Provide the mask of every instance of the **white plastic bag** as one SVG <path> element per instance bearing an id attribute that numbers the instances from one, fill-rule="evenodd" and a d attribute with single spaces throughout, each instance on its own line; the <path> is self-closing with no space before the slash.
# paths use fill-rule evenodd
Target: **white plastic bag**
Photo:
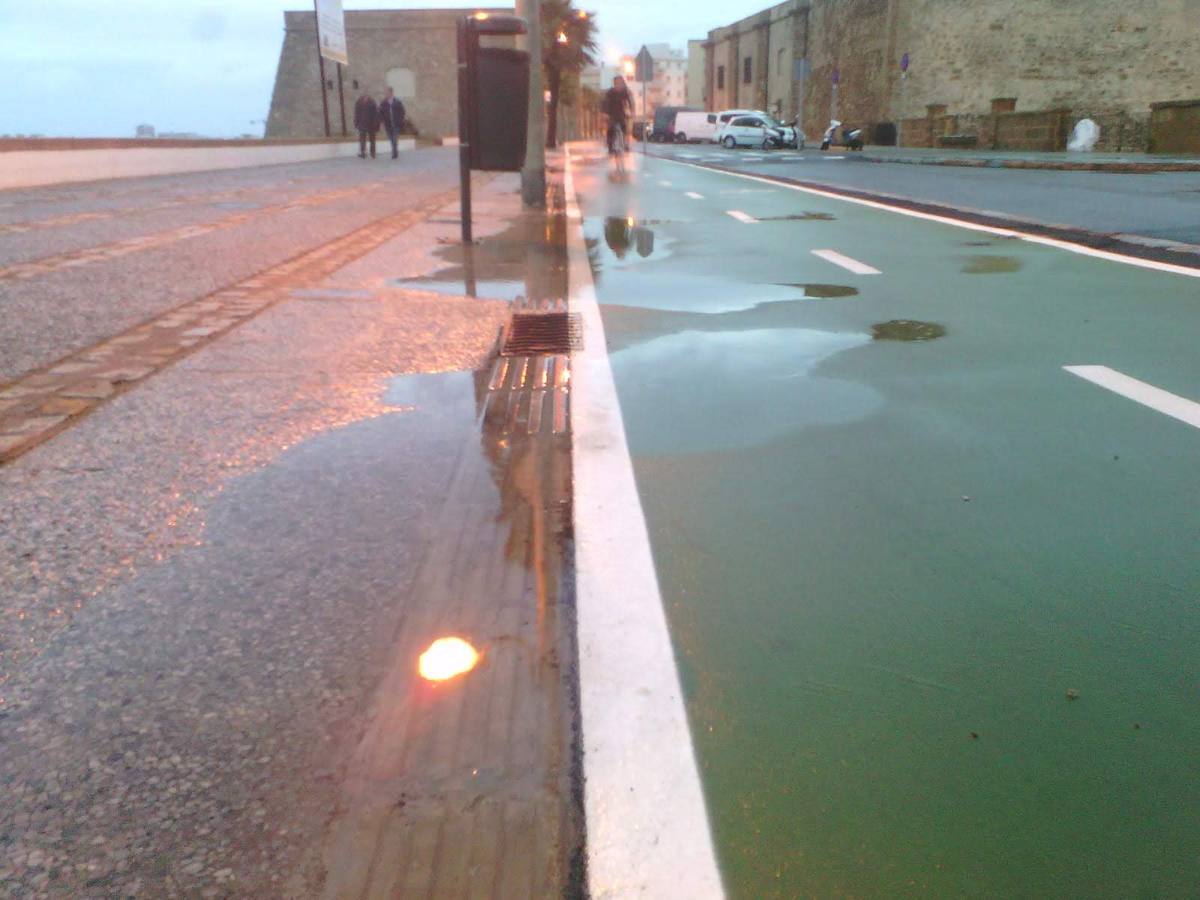
<path id="1" fill-rule="evenodd" d="M 1073 152 L 1092 152 L 1100 137 L 1100 128 L 1093 120 L 1085 118 L 1079 121 L 1075 126 L 1068 144 L 1067 149 Z"/>

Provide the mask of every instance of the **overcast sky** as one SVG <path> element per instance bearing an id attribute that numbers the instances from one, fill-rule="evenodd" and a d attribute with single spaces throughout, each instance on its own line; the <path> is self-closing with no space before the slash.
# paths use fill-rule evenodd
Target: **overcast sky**
<path id="1" fill-rule="evenodd" d="M 0 0 L 0 55 L 9 82 L 0 111 L 0 134 L 41 134 L 49 136 L 132 136 L 138 123 L 150 123 L 160 131 L 190 131 L 218 137 L 260 131 L 267 114 L 282 38 L 282 10 L 312 8 L 303 0 Z M 770 5 L 770 0 L 692 0 L 684 5 L 660 0 L 598 0 L 580 5 L 596 13 L 605 50 L 635 52 L 644 43 L 666 42 L 683 49 L 688 38 L 703 37 L 708 31 Z M 345 0 L 349 9 L 447 7 L 469 8 L 478 5 L 454 0 L 421 3 Z"/>

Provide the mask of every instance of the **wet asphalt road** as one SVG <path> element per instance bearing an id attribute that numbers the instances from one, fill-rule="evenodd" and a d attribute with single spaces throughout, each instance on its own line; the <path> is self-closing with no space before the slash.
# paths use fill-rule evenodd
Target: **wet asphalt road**
<path id="1" fill-rule="evenodd" d="M 345 159 L 319 164 L 302 164 L 4 192 L 0 199 L 0 381 L 11 379 L 129 328 L 186 301 L 204 295 L 455 185 L 457 177 L 454 158 L 445 151 L 423 150 L 404 155 L 399 161 Z M 5 278 L 5 269 L 90 249 L 102 249 L 140 238 L 158 239 L 161 243 L 120 257 L 60 268 L 20 280 Z M 206 224 L 216 228 L 193 237 L 182 229 Z"/>
<path id="2" fill-rule="evenodd" d="M 1195 699 L 1199 676 L 1196 549 L 1200 430 L 1086 382 L 1062 369 L 1076 363 L 1109 366 L 1191 401 L 1200 401 L 1194 337 L 1200 329 L 1200 282 L 650 158 L 622 177 L 588 147 L 575 175 L 622 412 L 689 704 L 692 728 L 727 886 L 734 897 L 857 896 L 1187 896 L 1200 878 Z M 887 167 L 810 158 L 790 163 L 745 162 L 761 170 L 876 172 Z"/>
<path id="3" fill-rule="evenodd" d="M 685 146 L 651 145 L 650 153 L 691 162 L 710 162 L 748 172 L 792 178 L 1022 218 L 1046 224 L 1062 224 L 1102 233 L 1123 234 L 1200 245 L 1200 173 L 1119 174 L 1115 173 L 985 169 L 863 162 L 851 152 L 727 150 L 718 146 L 693 144 Z"/>

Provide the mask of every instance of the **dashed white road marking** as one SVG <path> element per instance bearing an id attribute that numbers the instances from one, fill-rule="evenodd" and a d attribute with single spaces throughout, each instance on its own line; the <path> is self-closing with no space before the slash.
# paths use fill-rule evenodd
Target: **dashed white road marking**
<path id="1" fill-rule="evenodd" d="M 1200 404 L 1131 377 L 1109 367 L 1093 365 L 1063 366 L 1064 370 L 1076 376 L 1192 426 L 1200 429 Z"/>
<path id="2" fill-rule="evenodd" d="M 823 156 L 819 158 L 826 160 L 842 160 L 847 157 L 839 155 L 835 155 L 833 156 Z"/>
<path id="3" fill-rule="evenodd" d="M 573 225 L 567 235 L 570 308 L 581 316 L 586 339 L 582 349 L 572 352 L 571 389 L 577 619 L 588 883 L 591 897 L 686 897 L 690 900 L 719 900 L 724 896 L 675 659 L 628 446 L 582 228 Z M 577 208 L 569 147 L 564 168 L 567 206 Z"/>
<path id="4" fill-rule="evenodd" d="M 1200 279 L 1200 269 L 1176 264 L 1144 259 L 1104 250 L 1100 250 L 1080 244 L 1012 229 L 986 225 L 944 215 L 924 212 L 881 201 L 859 198 L 807 186 L 787 183 L 748 173 L 725 171 L 665 158 L 666 161 L 724 175 L 857 205 L 1000 237 L 1013 238 L 1074 253 L 1142 268 Z"/>
<path id="5" fill-rule="evenodd" d="M 740 222 L 747 224 L 757 224 L 759 220 L 748 214 L 739 210 L 727 210 L 726 214 Z"/>
<path id="6" fill-rule="evenodd" d="M 671 187 L 673 183 L 671 181 L 663 180 L 659 180 L 659 185 L 663 187 Z"/>
<path id="7" fill-rule="evenodd" d="M 693 191 L 685 192 L 685 196 L 691 199 L 696 200 L 700 200 L 704 199 L 703 195 Z"/>
<path id="8" fill-rule="evenodd" d="M 747 155 L 742 157 L 743 161 L 751 162 L 762 161 L 763 157 L 761 156 Z"/>
<path id="9" fill-rule="evenodd" d="M 877 275 L 882 274 L 880 270 L 832 250 L 824 249 L 817 249 L 810 251 L 814 255 L 859 275 Z"/>

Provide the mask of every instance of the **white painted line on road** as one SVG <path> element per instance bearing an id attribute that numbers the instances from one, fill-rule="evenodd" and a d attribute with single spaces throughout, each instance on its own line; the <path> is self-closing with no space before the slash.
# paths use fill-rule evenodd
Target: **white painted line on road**
<path id="1" fill-rule="evenodd" d="M 753 162 L 762 161 L 763 157 L 747 155 L 742 157 L 743 161 Z"/>
<path id="2" fill-rule="evenodd" d="M 671 187 L 673 182 L 665 180 L 659 180 L 659 185 L 663 187 Z"/>
<path id="3" fill-rule="evenodd" d="M 833 156 L 823 156 L 819 158 L 826 160 L 842 160 L 846 157 L 839 155 L 835 155 Z"/>
<path id="4" fill-rule="evenodd" d="M 1104 366 L 1085 365 L 1081 366 L 1063 366 L 1065 371 L 1194 427 L 1200 428 L 1200 404 L 1151 385 Z"/>
<path id="5" fill-rule="evenodd" d="M 704 199 L 703 195 L 691 191 L 687 191 L 689 192 L 685 192 L 685 196 L 694 200 L 700 200 Z"/>
<path id="6" fill-rule="evenodd" d="M 571 397 L 576 569 L 576 604 L 589 894 L 596 898 L 652 897 L 720 898 L 724 896 L 674 655 L 627 442 L 582 227 L 575 225 L 567 229 L 570 308 L 582 317 L 584 349 L 572 353 Z M 568 208 L 577 208 L 571 149 L 566 150 L 565 191 Z"/>
<path id="7" fill-rule="evenodd" d="M 1013 238 L 1074 253 L 1146 269 L 1196 278 L 1200 278 L 1200 269 L 1175 264 L 1143 259 L 1109 251 L 1099 250 L 1079 244 L 1011 229 L 981 224 L 943 215 L 924 212 L 881 201 L 849 196 L 808 186 L 785 183 L 747 173 L 717 170 L 705 166 L 663 158 L 668 162 L 718 174 L 767 184 L 780 189 L 786 189 L 857 205 L 1000 237 Z"/>
<path id="8" fill-rule="evenodd" d="M 754 217 L 739 210 L 727 210 L 726 214 L 744 224 L 756 224 L 760 221 Z"/>
<path id="9" fill-rule="evenodd" d="M 824 249 L 815 249 L 810 252 L 816 256 L 859 275 L 877 275 L 882 274 L 880 270 L 832 250 Z"/>

